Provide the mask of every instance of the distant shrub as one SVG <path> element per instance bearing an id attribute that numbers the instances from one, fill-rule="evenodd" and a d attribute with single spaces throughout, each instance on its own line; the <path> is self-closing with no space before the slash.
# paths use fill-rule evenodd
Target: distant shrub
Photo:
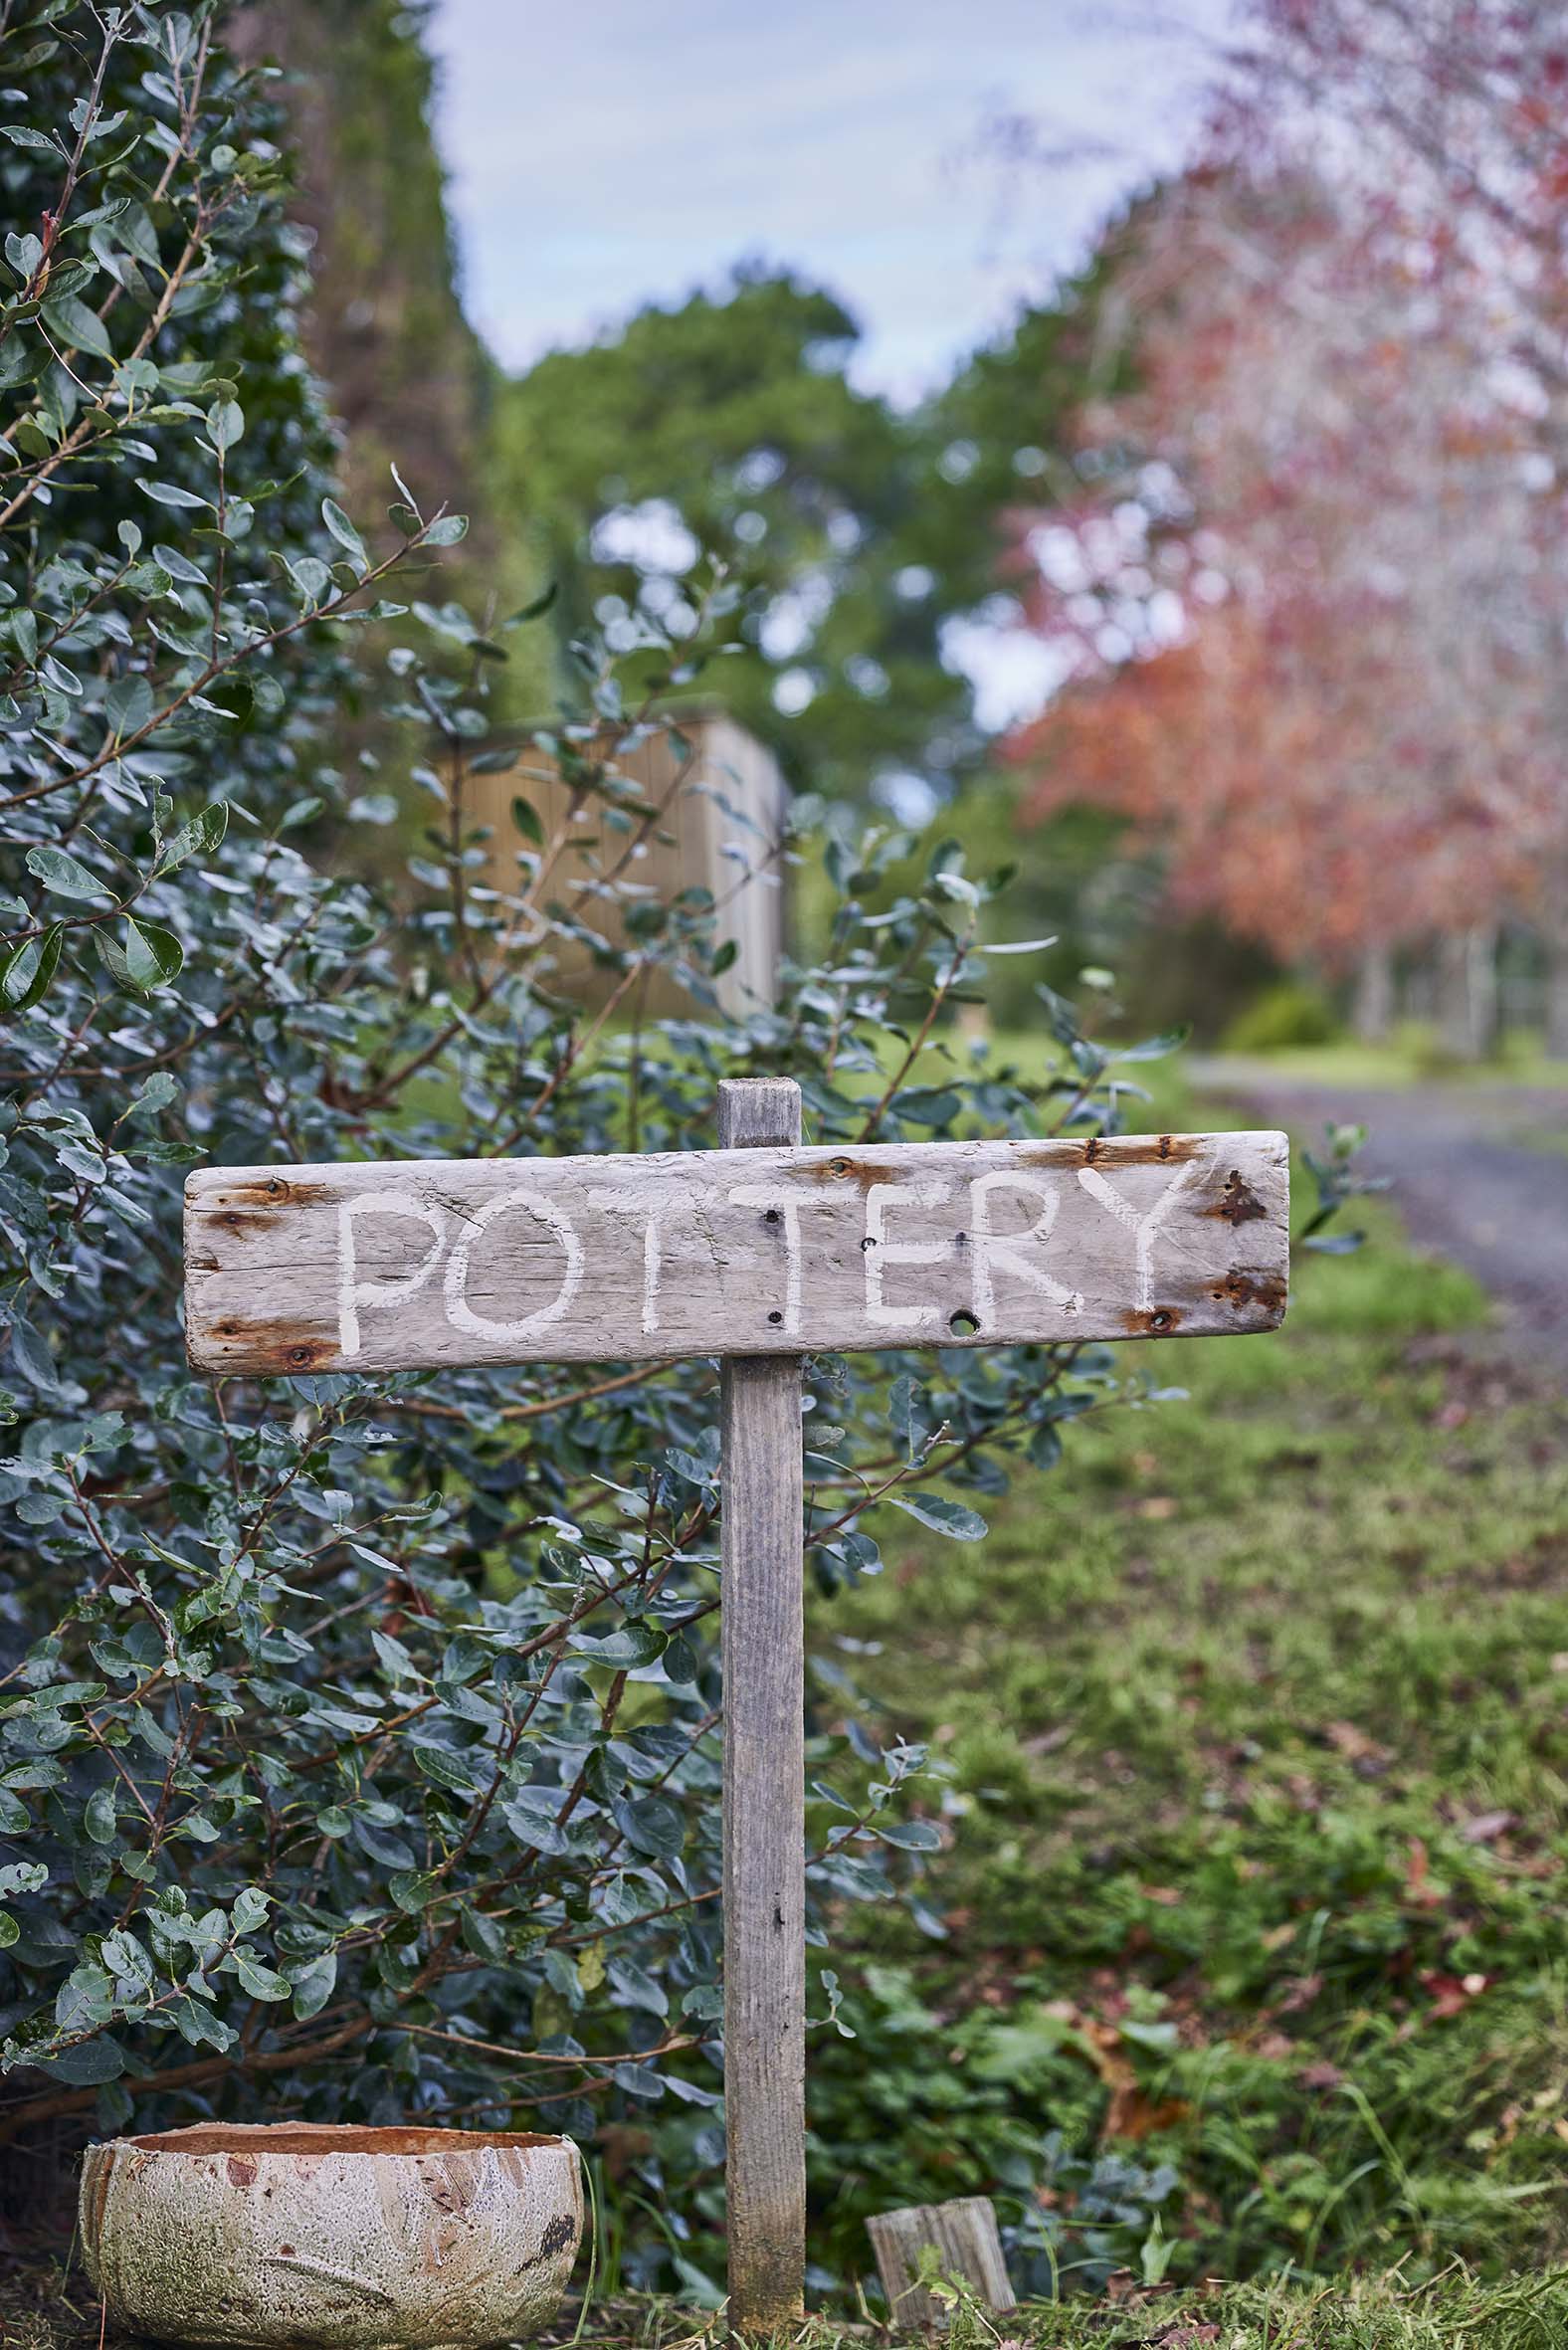
<path id="1" fill-rule="evenodd" d="M 1286 981 L 1268 988 L 1230 1025 L 1221 1042 L 1224 1050 L 1237 1053 L 1264 1053 L 1290 1048 L 1323 1045 L 1337 1041 L 1343 1029 L 1330 1003 L 1319 990 L 1300 982 Z"/>

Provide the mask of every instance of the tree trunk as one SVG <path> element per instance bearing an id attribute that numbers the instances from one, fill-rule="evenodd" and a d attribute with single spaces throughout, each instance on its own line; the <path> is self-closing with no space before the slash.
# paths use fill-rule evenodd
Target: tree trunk
<path id="1" fill-rule="evenodd" d="M 1499 1007 L 1496 968 L 1497 932 L 1495 925 L 1479 925 L 1441 937 L 1438 949 L 1438 1013 L 1441 1041 L 1446 1050 L 1458 1058 L 1471 1062 L 1489 1057 L 1497 1048 Z"/>
<path id="2" fill-rule="evenodd" d="M 1551 1059 L 1568 1061 L 1568 935 L 1557 934 L 1547 939 L 1546 946 L 1545 1024 L 1545 1050 Z"/>
<path id="3" fill-rule="evenodd" d="M 1352 1012 L 1352 1028 L 1357 1039 L 1364 1044 L 1379 1045 L 1386 1043 L 1392 1032 L 1396 1007 L 1395 978 L 1392 951 L 1385 943 L 1367 947 L 1358 968 Z"/>

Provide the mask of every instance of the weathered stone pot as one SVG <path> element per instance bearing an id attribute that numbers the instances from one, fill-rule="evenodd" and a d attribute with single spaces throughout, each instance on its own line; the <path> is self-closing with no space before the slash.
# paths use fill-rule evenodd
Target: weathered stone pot
<path id="1" fill-rule="evenodd" d="M 89 2273 L 116 2322 L 130 2332 L 177 2344 L 246 2346 L 246 2350 L 468 2350 L 536 2333 L 553 2316 L 564 2291 L 581 2236 L 583 2205 L 577 2149 L 570 2138 L 400 2127 L 213 2124 L 103 2143 L 88 2150 L 81 2183 L 81 2232 Z"/>

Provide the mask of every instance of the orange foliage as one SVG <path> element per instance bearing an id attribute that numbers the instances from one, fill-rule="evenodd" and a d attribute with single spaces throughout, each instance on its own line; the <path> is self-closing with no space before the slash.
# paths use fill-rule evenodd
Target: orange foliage
<path id="1" fill-rule="evenodd" d="M 1037 778 L 1027 806 L 1038 819 L 1071 802 L 1089 802 L 1121 813 L 1168 850 L 1172 900 L 1184 911 L 1215 911 L 1236 933 L 1261 939 L 1285 961 L 1308 956 L 1332 966 L 1346 963 L 1372 939 L 1395 939 L 1443 923 L 1481 920 L 1493 907 L 1499 887 L 1523 889 L 1531 867 L 1483 795 L 1413 796 L 1381 769 L 1394 684 L 1374 658 L 1350 677 L 1344 647 L 1324 646 L 1321 666 L 1239 603 L 1206 618 L 1186 644 L 1078 685 L 1011 747 Z"/>
<path id="2" fill-rule="evenodd" d="M 1085 478 L 1111 487 L 1098 500 L 1020 524 L 1028 624 L 1075 654 L 1073 678 L 1047 715 L 1008 746 L 1033 779 L 1026 805 L 1039 817 L 1073 800 L 1113 808 L 1168 849 L 1173 895 L 1291 957 L 1343 963 L 1363 948 L 1525 910 L 1568 932 L 1568 568 L 1562 552 L 1568 450 L 1568 371 L 1562 368 L 1568 210 L 1548 194 L 1565 153 L 1562 134 L 1503 94 L 1492 114 L 1425 112 L 1428 135 L 1450 139 L 1468 177 L 1401 143 L 1410 89 L 1449 87 L 1438 35 L 1505 39 L 1482 0 L 1439 1 L 1400 47 L 1387 0 L 1262 0 L 1263 44 L 1228 95 L 1209 159 L 1144 208 L 1122 235 L 1116 293 L 1135 333 L 1136 392 L 1084 410 Z"/>

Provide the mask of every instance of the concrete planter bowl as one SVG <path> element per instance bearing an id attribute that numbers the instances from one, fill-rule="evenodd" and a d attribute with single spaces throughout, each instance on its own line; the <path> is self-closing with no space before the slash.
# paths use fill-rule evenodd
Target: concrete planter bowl
<path id="1" fill-rule="evenodd" d="M 581 2238 L 583 2207 L 578 2152 L 570 2138 L 399 2127 L 204 2125 L 94 2146 L 86 2156 L 81 2187 L 81 2232 L 89 2273 L 114 2320 L 126 2331 L 173 2344 L 231 2346 L 231 2350 L 470 2350 L 538 2333 L 559 2306 Z"/>

